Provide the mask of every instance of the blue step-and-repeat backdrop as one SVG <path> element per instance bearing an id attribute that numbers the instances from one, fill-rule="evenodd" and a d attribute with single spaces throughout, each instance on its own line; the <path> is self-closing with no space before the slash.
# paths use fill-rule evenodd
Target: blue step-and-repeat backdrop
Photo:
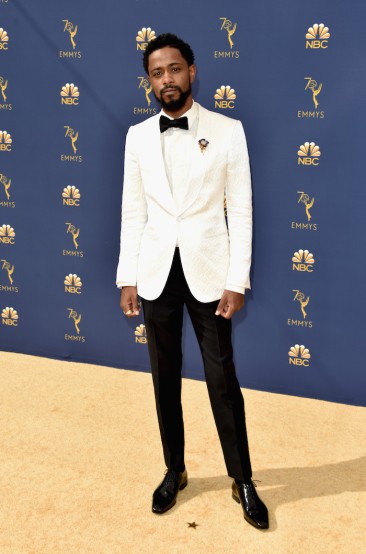
<path id="1" fill-rule="evenodd" d="M 196 100 L 206 107 L 242 121 L 246 131 L 251 161 L 254 197 L 254 248 L 252 282 L 245 309 L 235 317 L 234 338 L 237 370 L 241 385 L 245 387 L 366 406 L 365 338 L 366 284 L 365 227 L 365 53 L 366 5 L 363 0 L 282 1 L 214 0 L 171 2 L 164 0 L 62 0 L 0 0 L 0 347 L 5 350 L 94 363 L 135 370 L 150 371 L 143 318 L 129 322 L 119 309 L 119 291 L 114 287 L 119 245 L 124 140 L 128 127 L 159 111 L 141 64 L 142 53 L 148 42 L 162 32 L 174 32 L 190 43 L 195 51 L 199 74 L 193 90 Z M 184 376 L 203 380 L 202 363 L 189 320 L 184 321 Z"/>

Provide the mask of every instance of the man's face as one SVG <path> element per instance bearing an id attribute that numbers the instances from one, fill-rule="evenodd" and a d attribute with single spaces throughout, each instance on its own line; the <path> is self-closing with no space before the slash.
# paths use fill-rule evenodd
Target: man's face
<path id="1" fill-rule="evenodd" d="M 165 47 L 155 51 L 149 56 L 149 79 L 155 96 L 157 100 L 162 106 L 165 111 L 173 113 L 181 111 L 191 100 L 191 84 L 195 78 L 196 70 L 195 65 L 188 66 L 187 62 L 183 57 L 178 49 L 170 47 Z"/>

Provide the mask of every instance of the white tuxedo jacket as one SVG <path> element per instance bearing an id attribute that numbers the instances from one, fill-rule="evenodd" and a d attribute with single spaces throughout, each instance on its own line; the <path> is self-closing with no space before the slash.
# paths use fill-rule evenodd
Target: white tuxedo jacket
<path id="1" fill-rule="evenodd" d="M 176 244 L 178 239 L 182 264 L 186 280 L 193 295 L 201 302 L 208 302 L 220 299 L 224 289 L 241 292 L 250 287 L 249 275 L 251 259 L 252 223 L 251 181 L 248 154 L 242 123 L 199 106 L 196 138 L 191 155 L 191 165 L 183 203 L 179 208 L 175 205 L 166 174 L 161 145 L 158 114 L 135 126 L 131 126 L 126 137 L 120 255 L 117 273 L 117 286 L 137 285 L 138 294 L 147 300 L 153 300 L 161 294 L 168 277 Z M 209 143 L 203 153 L 199 146 L 199 139 L 206 139 Z M 224 198 L 225 194 L 227 207 L 227 226 L 224 211 Z"/>

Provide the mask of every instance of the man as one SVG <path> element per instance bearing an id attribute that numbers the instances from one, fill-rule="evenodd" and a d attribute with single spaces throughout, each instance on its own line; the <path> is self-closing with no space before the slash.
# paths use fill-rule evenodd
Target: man
<path id="1" fill-rule="evenodd" d="M 139 315 L 138 294 L 142 299 L 160 432 L 167 471 L 165 477 L 153 494 L 152 511 L 159 515 L 174 506 L 179 491 L 187 485 L 187 474 L 184 461 L 184 430 L 181 402 L 182 329 L 183 305 L 187 307 L 201 350 L 211 404 L 229 476 L 233 478 L 232 497 L 242 505 L 245 519 L 258 529 L 268 529 L 268 511 L 254 489 L 248 446 L 243 399 L 235 373 L 231 340 L 231 316 L 243 307 L 245 288 L 250 288 L 249 275 L 251 256 L 251 188 L 249 162 L 244 132 L 240 122 L 202 108 L 192 97 L 191 85 L 197 73 L 191 47 L 173 34 L 164 34 L 149 43 L 142 60 L 155 96 L 162 107 L 162 112 L 129 129 L 126 139 L 120 258 L 117 273 L 117 284 L 121 289 L 121 308 L 128 318 Z M 224 212 L 224 194 L 227 202 L 227 225 Z"/>

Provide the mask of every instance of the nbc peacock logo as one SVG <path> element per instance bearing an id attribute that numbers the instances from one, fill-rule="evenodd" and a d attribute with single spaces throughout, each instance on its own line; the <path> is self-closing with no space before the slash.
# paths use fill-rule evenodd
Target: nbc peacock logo
<path id="1" fill-rule="evenodd" d="M 318 24 L 316 23 L 311 27 L 309 27 L 307 32 L 305 36 L 306 40 L 306 48 L 315 49 L 324 49 L 328 48 L 328 40 L 330 37 L 329 28 L 322 23 Z"/>
<path id="2" fill-rule="evenodd" d="M 11 135 L 5 129 L 4 131 L 0 131 L 0 152 L 10 152 L 12 149 L 12 145 L 13 141 Z"/>
<path id="3" fill-rule="evenodd" d="M 72 294 L 81 294 L 82 288 L 82 282 L 80 278 L 75 274 L 73 274 L 69 273 L 71 274 L 65 276 L 64 282 L 65 288 L 65 292 Z"/>
<path id="4" fill-rule="evenodd" d="M 136 49 L 139 51 L 143 50 L 142 51 L 146 50 L 147 44 L 151 41 L 156 39 L 156 34 L 154 30 L 153 30 L 149 27 L 143 27 L 142 29 L 138 31 L 136 38 Z"/>
<path id="5" fill-rule="evenodd" d="M 228 108 L 232 110 L 235 106 L 234 102 L 236 98 L 236 94 L 234 89 L 229 85 L 221 85 L 216 91 L 214 96 L 215 102 L 215 108 L 226 109 Z"/>
<path id="6" fill-rule="evenodd" d="M 146 328 L 144 324 L 140 324 L 140 325 L 136 327 L 134 334 L 135 334 L 135 342 L 141 344 L 145 344 L 147 343 Z"/>
<path id="7" fill-rule="evenodd" d="M 0 28 L 0 52 L 8 50 L 9 37 L 7 31 L 2 28 Z"/>
<path id="8" fill-rule="evenodd" d="M 288 353 L 289 359 L 289 364 L 292 365 L 307 367 L 310 365 L 310 361 L 311 355 L 309 349 L 302 345 L 296 344 L 291 347 Z"/>
<path id="9" fill-rule="evenodd" d="M 5 325 L 9 326 L 16 327 L 18 326 L 19 318 L 18 312 L 12 307 L 7 307 L 2 310 L 1 316 L 2 318 L 2 324 Z"/>
<path id="10" fill-rule="evenodd" d="M 306 142 L 300 146 L 298 152 L 297 151 L 298 157 L 298 165 L 305 165 L 310 166 L 308 165 L 319 166 L 319 160 L 321 153 L 319 147 L 313 142 Z"/>
<path id="11" fill-rule="evenodd" d="M 292 271 L 309 272 L 313 272 L 314 268 L 315 260 L 312 253 L 307 250 L 298 249 L 299 251 L 294 252 L 292 259 Z"/>
<path id="12" fill-rule="evenodd" d="M 79 99 L 80 93 L 78 87 L 72 83 L 65 83 L 67 84 L 62 87 L 60 94 L 61 98 L 61 104 L 64 105 L 75 106 L 79 104 Z"/>
<path id="13" fill-rule="evenodd" d="M 74 186 L 69 185 L 63 189 L 62 196 L 63 205 L 66 206 L 77 206 L 77 208 L 80 204 L 80 200 L 81 196 L 79 189 Z"/>
<path id="14" fill-rule="evenodd" d="M 14 245 L 15 243 L 15 232 L 14 228 L 7 224 L 3 224 L 0 228 L 0 243 L 5 244 L 9 244 Z"/>

